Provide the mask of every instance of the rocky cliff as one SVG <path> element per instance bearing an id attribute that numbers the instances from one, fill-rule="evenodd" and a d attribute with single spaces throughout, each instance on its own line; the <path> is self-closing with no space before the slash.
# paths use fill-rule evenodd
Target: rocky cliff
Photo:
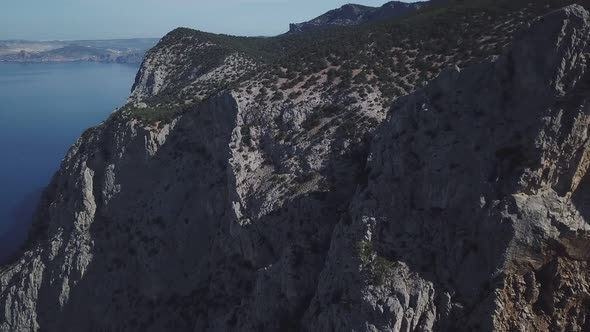
<path id="1" fill-rule="evenodd" d="M 416 46 L 394 56 L 392 81 L 382 82 L 379 70 L 361 62 L 374 63 L 371 53 L 386 54 L 370 38 L 355 66 L 337 57 L 337 48 L 321 59 L 327 68 L 293 62 L 293 51 L 285 48 L 299 39 L 259 40 L 213 36 L 181 29 L 173 32 L 146 56 L 128 104 L 99 126 L 87 130 L 69 152 L 42 199 L 30 240 L 21 256 L 0 270 L 0 331 L 582 331 L 590 329 L 588 206 L 590 154 L 588 150 L 590 18 L 587 11 L 577 4 L 535 18 L 559 5 L 561 1 L 513 7 L 513 1 L 500 13 L 485 6 L 460 5 L 425 15 L 428 21 L 450 13 L 484 32 L 459 44 L 477 45 L 478 52 L 451 58 L 428 42 L 440 25 L 400 47 Z M 439 59 L 437 66 L 422 66 L 417 62 L 422 58 Z M 396 87 L 393 106 L 385 108 L 391 87 Z M 352 80 L 345 75 L 338 67 L 351 66 Z M 270 60 L 268 48 L 282 50 Z M 306 46 L 304 54 L 322 51 Z M 354 79 L 365 69 L 366 79 Z M 371 38 L 380 38 L 376 31 L 369 31 Z"/>
<path id="2" fill-rule="evenodd" d="M 336 328 L 346 310 L 343 304 L 329 303 L 330 292 L 337 292 L 341 298 L 362 299 L 355 307 L 360 310 L 347 328 L 360 328 L 368 322 L 377 330 L 508 331 L 583 331 L 589 328 L 588 253 L 587 193 L 589 98 L 590 77 L 587 71 L 589 16 L 581 7 L 572 6 L 546 16 L 518 35 L 510 51 L 495 60 L 462 70 L 451 68 L 445 71 L 427 87 L 397 101 L 373 142 L 367 165 L 367 185 L 358 191 L 351 205 L 349 225 L 340 224 L 335 232 L 332 250 L 318 288 L 326 290 L 316 295 L 311 305 L 321 314 L 317 330 Z M 365 279 L 363 291 L 355 295 L 346 285 L 357 283 Z M 346 259 L 361 251 L 358 260 Z"/>

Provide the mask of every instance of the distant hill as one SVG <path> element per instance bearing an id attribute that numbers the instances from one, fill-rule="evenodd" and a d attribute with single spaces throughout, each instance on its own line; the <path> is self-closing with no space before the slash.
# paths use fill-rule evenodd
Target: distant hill
<path id="1" fill-rule="evenodd" d="M 159 40 L 151 38 L 143 38 L 141 39 L 94 40 L 64 41 L 26 41 L 20 40 L 4 41 L 0 41 L 0 62 L 62 62 L 85 61 L 115 63 L 141 63 L 141 62 L 146 51 L 156 45 Z"/>
<path id="2" fill-rule="evenodd" d="M 429 5 L 431 3 L 426 1 L 410 3 L 406 3 L 399 1 L 391 1 L 380 7 L 373 7 L 354 4 L 348 4 L 336 9 L 330 11 L 312 20 L 306 22 L 290 24 L 289 33 L 295 33 L 341 26 L 348 26 L 361 24 L 395 17 L 416 11 Z M 437 2 L 442 2 L 442 0 L 438 0 Z"/>

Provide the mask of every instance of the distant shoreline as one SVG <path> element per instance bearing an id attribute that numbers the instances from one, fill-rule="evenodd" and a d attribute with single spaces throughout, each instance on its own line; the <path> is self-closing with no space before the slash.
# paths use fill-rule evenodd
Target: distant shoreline
<path id="1" fill-rule="evenodd" d="M 141 64 L 146 52 L 157 44 L 160 39 L 152 38 L 150 39 L 132 39 L 98 40 L 58 41 L 26 41 L 20 40 L 4 41 L 0 41 L 0 62 L 23 63 L 41 63 L 90 62 L 132 64 Z"/>
<path id="2" fill-rule="evenodd" d="M 0 59 L 0 63 L 26 64 L 49 64 L 72 63 L 90 63 L 113 64 L 118 64 L 135 65 L 140 66 L 142 61 L 130 61 L 126 62 L 118 61 L 107 61 L 95 60 L 75 59 L 53 60 L 14 60 Z"/>

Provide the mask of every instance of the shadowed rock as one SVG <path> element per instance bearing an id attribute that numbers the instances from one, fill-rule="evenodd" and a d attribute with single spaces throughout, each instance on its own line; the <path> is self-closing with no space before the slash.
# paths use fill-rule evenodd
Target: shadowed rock
<path id="1" fill-rule="evenodd" d="M 309 314 L 308 318 L 313 330 L 430 331 L 581 331 L 589 326 L 588 262 L 590 258 L 590 226 L 587 219 L 586 185 L 590 156 L 588 129 L 590 122 L 590 74 L 588 70 L 590 27 L 588 12 L 575 4 L 537 20 L 517 36 L 510 51 L 496 60 L 460 70 L 456 68 L 447 69 L 427 87 L 397 101 L 373 142 L 368 164 L 368 185 L 352 202 L 350 226 L 339 227 L 310 312 L 319 312 L 319 317 Z M 349 304 L 329 302 L 330 296 L 336 290 Z M 356 309 L 354 315 L 348 315 L 350 304 Z"/>

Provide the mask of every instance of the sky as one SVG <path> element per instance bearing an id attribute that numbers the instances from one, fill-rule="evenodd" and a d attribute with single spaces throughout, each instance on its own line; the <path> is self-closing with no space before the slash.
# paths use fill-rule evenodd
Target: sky
<path id="1" fill-rule="evenodd" d="M 160 37 L 177 27 L 187 27 L 209 32 L 251 36 L 268 36 L 280 34 L 288 30 L 288 24 L 309 20 L 327 11 L 351 2 L 372 6 L 380 6 L 388 0 L 360 0 L 356 1 L 320 0 L 49 0 L 4 0 L 0 10 L 0 40 L 20 39 L 35 40 L 58 40 Z"/>

